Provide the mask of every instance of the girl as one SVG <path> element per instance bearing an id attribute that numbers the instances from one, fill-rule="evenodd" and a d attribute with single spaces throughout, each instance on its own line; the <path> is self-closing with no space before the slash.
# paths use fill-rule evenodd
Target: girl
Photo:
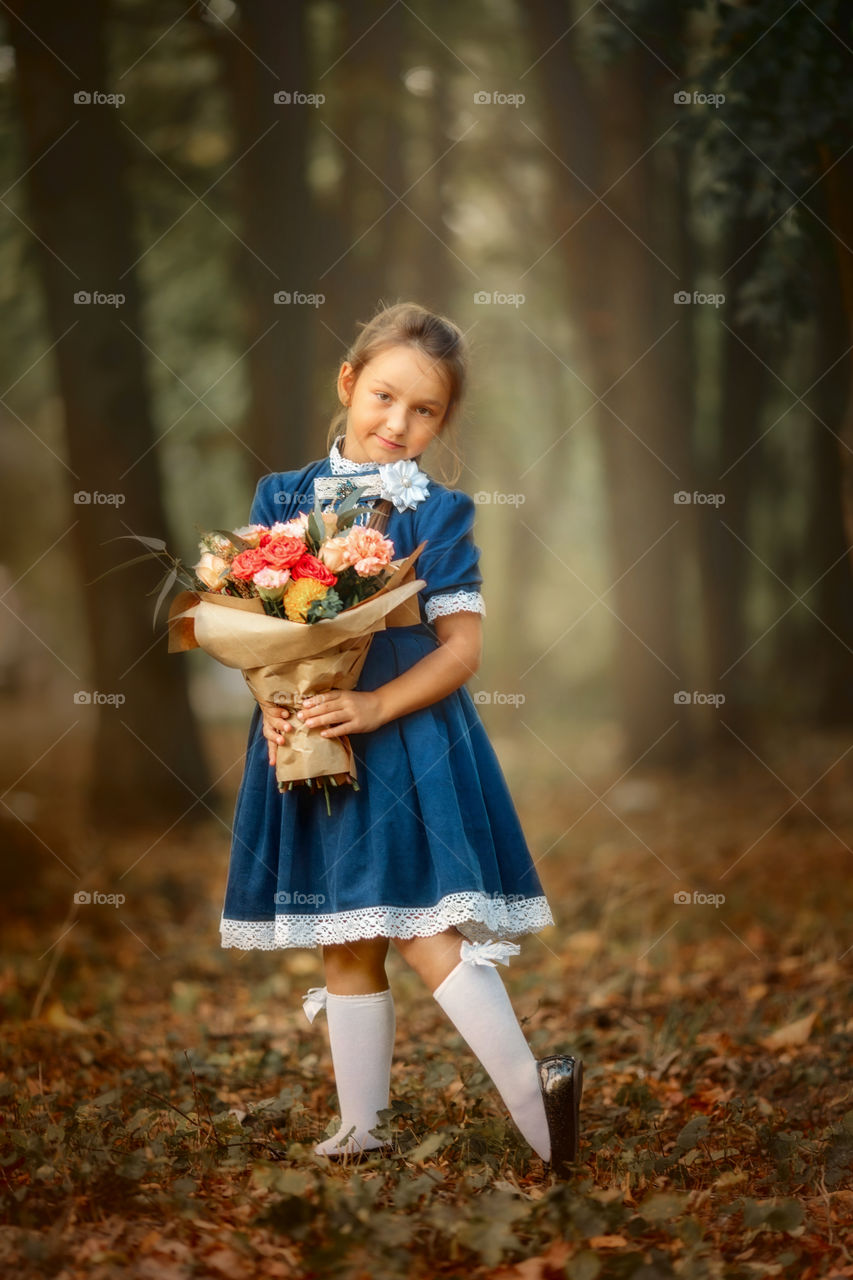
<path id="1" fill-rule="evenodd" d="M 390 939 L 424 982 L 493 1081 L 524 1138 L 558 1176 L 566 1176 L 577 1155 L 582 1063 L 569 1055 L 534 1060 L 494 962 L 521 950 L 511 939 L 554 923 L 503 777 L 465 683 L 480 665 L 482 600 L 478 550 L 472 536 L 474 501 L 418 471 L 417 459 L 457 416 L 467 376 L 463 335 L 453 323 L 409 302 L 383 309 L 362 328 L 338 373 L 337 390 L 342 407 L 332 424 L 330 454 L 297 472 L 264 476 L 258 485 L 249 521 L 266 525 L 287 521 L 356 485 L 368 494 L 391 493 L 380 506 L 398 559 L 427 541 L 414 569 L 427 583 L 419 595 L 421 623 L 375 634 L 356 690 L 318 693 L 294 712 L 306 725 L 327 736 L 349 735 L 357 764 L 359 789 L 336 788 L 330 818 L 322 795 L 303 787 L 279 793 L 273 769 L 276 746 L 291 729 L 289 711 L 267 702 L 253 712 L 244 773 L 236 805 L 231 857 L 221 929 L 222 946 L 249 949 L 323 946 L 326 984 L 303 997 L 308 1018 L 325 1006 L 341 1120 L 339 1132 L 313 1149 L 319 1155 L 338 1158 L 388 1146 L 371 1133 L 388 1101 L 396 1015 L 384 965 Z"/>

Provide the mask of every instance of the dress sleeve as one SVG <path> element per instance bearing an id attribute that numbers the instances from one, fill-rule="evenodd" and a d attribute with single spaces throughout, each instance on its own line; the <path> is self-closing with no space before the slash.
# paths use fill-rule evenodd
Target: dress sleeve
<path id="1" fill-rule="evenodd" d="M 272 474 L 264 476 L 258 481 L 249 516 L 248 524 L 260 524 L 271 526 L 278 517 L 273 514 L 273 500 L 275 496 L 274 482 L 281 478 Z"/>
<path id="2" fill-rule="evenodd" d="M 313 487 L 305 478 L 305 472 L 284 472 L 265 475 L 258 482 L 250 510 L 249 523 L 271 526 L 275 523 L 289 520 L 306 506 L 313 506 Z"/>
<path id="3" fill-rule="evenodd" d="M 427 584 L 421 594 L 425 604 L 426 621 L 431 622 L 437 617 L 459 612 L 473 612 L 485 614 L 485 604 L 480 590 L 482 577 L 479 566 L 480 551 L 472 539 L 475 507 L 472 499 L 460 490 L 435 490 L 424 505 L 422 519 L 418 525 L 418 541 L 426 539 L 427 543 L 416 565 L 416 572 Z"/>

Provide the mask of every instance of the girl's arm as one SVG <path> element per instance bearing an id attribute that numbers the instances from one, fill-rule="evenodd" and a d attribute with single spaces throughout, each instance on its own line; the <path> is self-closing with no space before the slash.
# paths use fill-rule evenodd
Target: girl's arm
<path id="1" fill-rule="evenodd" d="M 372 691 L 331 691 L 306 699 L 298 715 L 307 727 L 320 729 L 323 735 L 332 737 L 372 731 L 391 720 L 432 704 L 462 686 L 479 669 L 482 647 L 482 619 L 478 613 L 459 612 L 436 618 L 433 624 L 439 641 L 438 647 L 426 655 L 401 675 Z M 284 740 L 283 734 L 290 731 L 286 713 L 271 704 L 261 704 L 263 715 L 263 735 L 267 739 L 271 765 L 275 760 L 275 744 Z"/>

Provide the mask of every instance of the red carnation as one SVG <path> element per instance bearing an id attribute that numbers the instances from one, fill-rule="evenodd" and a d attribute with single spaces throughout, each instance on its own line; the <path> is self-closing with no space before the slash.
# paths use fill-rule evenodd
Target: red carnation
<path id="1" fill-rule="evenodd" d="M 316 557 L 306 551 L 299 560 L 291 567 L 291 576 L 293 580 L 309 577 L 315 579 L 326 586 L 333 586 L 337 581 L 337 577 Z"/>

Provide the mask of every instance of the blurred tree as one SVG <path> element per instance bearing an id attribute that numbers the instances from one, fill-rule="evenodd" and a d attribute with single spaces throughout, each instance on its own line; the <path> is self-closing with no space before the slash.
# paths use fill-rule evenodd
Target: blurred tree
<path id="1" fill-rule="evenodd" d="M 762 703 L 785 690 L 787 715 L 810 715 L 825 723 L 849 721 L 853 708 L 849 661 L 853 639 L 853 587 L 843 517 L 842 449 L 849 420 L 851 259 L 850 204 L 853 84 L 849 21 L 836 0 L 779 11 L 771 2 L 672 7 L 655 0 L 620 2 L 584 23 L 563 0 L 536 0 L 525 8 L 543 90 L 549 143 L 555 154 L 556 216 L 572 300 L 587 339 L 585 359 L 603 406 L 599 416 L 611 518 L 611 561 L 622 628 L 615 664 L 631 755 L 663 729 L 674 669 L 685 672 L 685 689 L 703 673 L 713 689 L 726 692 L 726 722 L 746 727 Z M 724 493 L 725 505 L 717 513 L 688 504 L 674 510 L 688 538 L 663 536 L 663 506 L 674 489 L 694 489 Z M 673 286 L 692 295 L 712 273 L 726 293 L 726 313 L 684 306 L 667 325 Z M 688 745 L 686 724 L 663 740 L 656 758 L 679 759 Z M 804 421 L 805 449 L 774 427 L 790 412 Z M 672 102 L 674 89 L 693 100 L 669 123 L 657 104 Z M 804 322 L 813 338 L 811 374 L 794 339 Z M 814 678 L 806 688 L 799 679 L 804 644 L 815 655 Z M 693 562 L 699 564 L 698 592 L 688 584 Z M 719 718 L 707 723 L 722 739 L 726 730 Z M 802 407 L 792 385 L 805 379 Z M 780 387 L 789 401 L 779 413 Z"/>
<path id="2" fill-rule="evenodd" d="M 558 162 L 552 167 L 556 194 L 555 222 L 572 306 L 584 344 L 585 370 L 602 407 L 595 409 L 606 472 L 611 574 L 616 616 L 614 674 L 628 757 L 654 763 L 682 761 L 689 744 L 689 720 L 677 715 L 673 729 L 673 694 L 687 685 L 684 648 L 679 621 L 679 543 L 672 525 L 695 512 L 672 502 L 675 491 L 692 489 L 688 385 L 669 374 L 678 365 L 673 294 L 684 274 L 684 243 L 674 233 L 679 224 L 679 176 L 675 167 L 658 161 L 660 122 L 655 109 L 664 84 L 672 84 L 682 22 L 680 11 L 662 7 L 653 53 L 628 39 L 605 57 L 593 59 L 563 0 L 535 0 L 525 7 L 540 81 L 548 143 Z"/>
<path id="3" fill-rule="evenodd" d="M 311 72 L 307 0 L 237 0 L 236 14 L 225 22 L 203 4 L 193 8 L 195 19 L 223 63 L 222 83 L 232 107 L 236 136 L 232 193 L 241 218 L 240 242 L 235 261 L 235 277 L 243 296 L 250 403 L 244 436 L 255 455 L 254 475 L 299 467 L 312 453 L 312 370 L 315 327 L 314 304 L 305 300 L 317 294 L 318 222 L 313 193 L 308 180 L 309 148 L 317 108 L 305 99 L 317 91 Z"/>
<path id="4" fill-rule="evenodd" d="M 747 654 L 744 588 L 761 573 L 773 597 L 772 625 L 761 641 L 777 692 L 795 712 L 827 725 L 853 720 L 853 584 L 844 512 L 844 482 L 853 443 L 853 222 L 850 212 L 853 195 L 853 21 L 845 0 L 819 0 L 813 5 L 792 5 L 781 14 L 771 0 L 753 0 L 738 5 L 716 4 L 708 58 L 696 80 L 701 91 L 726 93 L 723 109 L 691 116 L 690 134 L 710 158 L 708 196 L 722 223 L 726 252 L 721 274 L 730 295 L 719 436 L 719 465 L 728 493 L 740 493 L 734 527 L 740 542 L 719 525 L 712 529 L 707 581 L 719 601 L 721 588 L 734 596 L 739 616 L 716 635 L 715 663 L 722 672 Z M 774 511 L 766 523 L 772 540 L 756 548 L 757 516 L 769 501 L 778 504 L 778 489 L 761 489 L 760 475 L 790 412 L 799 441 L 792 487 L 797 518 L 785 521 Z M 782 389 L 788 404 L 760 434 L 761 413 L 769 388 Z M 809 681 L 802 681 L 803 650 L 810 652 Z M 754 661 L 746 669 L 757 686 L 758 669 Z"/>
<path id="5" fill-rule="evenodd" d="M 104 48 L 105 0 L 81 0 L 72 20 L 60 0 L 42 0 L 37 4 L 8 6 L 10 37 L 14 45 L 30 209 L 64 409 L 69 461 L 81 490 L 91 496 L 76 506 L 76 547 L 82 580 L 89 584 L 117 559 L 108 539 L 125 534 L 167 531 L 141 344 L 140 302 L 134 273 L 126 270 L 135 258 L 129 209 L 124 186 L 125 161 L 114 107 L 96 97 L 108 93 Z M 93 684 L 101 694 L 124 696 L 124 707 L 102 706 L 98 715 L 90 799 L 97 821 L 127 821 L 129 813 L 200 816 L 196 801 L 211 785 L 188 702 L 184 668 L 168 656 L 162 636 L 150 644 L 152 602 L 123 575 L 114 575 L 85 588 L 85 607 L 91 646 Z M 125 296 L 120 305 L 95 305 L 93 294 Z"/>

